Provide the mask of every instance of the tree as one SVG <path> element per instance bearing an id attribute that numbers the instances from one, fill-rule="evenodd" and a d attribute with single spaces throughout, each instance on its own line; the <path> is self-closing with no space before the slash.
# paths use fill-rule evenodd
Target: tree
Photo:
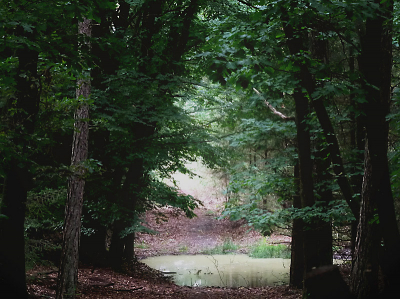
<path id="1" fill-rule="evenodd" d="M 311 134 L 307 133 L 310 129 L 311 124 L 309 120 L 311 109 L 308 102 L 307 88 L 312 84 L 314 79 L 304 72 L 304 61 L 306 57 L 305 52 L 309 50 L 305 45 L 307 44 L 307 32 L 301 29 L 303 20 L 288 19 L 289 14 L 295 14 L 290 5 L 280 2 L 264 10 L 255 8 L 248 21 L 240 27 L 235 18 L 235 27 L 227 36 L 227 46 L 221 47 L 221 52 L 211 66 L 215 70 L 212 78 L 224 84 L 220 76 L 227 76 L 226 80 L 228 84 L 236 85 L 236 89 L 252 90 L 256 86 L 261 89 L 271 100 L 266 102 L 272 111 L 277 111 L 271 102 L 282 103 L 282 92 L 286 93 L 284 106 L 289 106 L 288 99 L 294 99 L 297 115 L 300 120 L 296 122 L 298 151 L 300 163 L 304 168 L 300 167 L 300 189 L 302 193 L 302 207 L 314 207 L 313 167 L 314 163 L 311 158 Z M 306 267 L 308 271 L 315 266 L 333 263 L 331 249 L 325 252 L 332 240 L 331 229 L 328 221 L 318 221 L 318 216 L 304 225 L 304 233 L 308 237 L 300 241 L 302 245 L 295 248 L 302 248 L 304 244 L 308 248 L 304 252 L 307 260 Z M 247 30 L 253 23 L 259 26 L 261 20 L 267 20 L 266 25 L 256 29 L 259 32 L 269 32 L 272 34 L 249 34 Z M 295 270 L 301 268 L 296 266 L 291 273 L 292 277 L 303 277 L 305 273 L 297 274 Z M 278 26 L 283 23 L 285 37 L 274 41 L 274 36 L 283 36 L 282 31 Z M 324 198 L 326 206 L 329 201 L 329 193 L 320 193 Z M 300 258 L 301 264 L 304 260 L 302 258 L 303 253 L 293 255 Z M 293 279 L 293 284 L 298 284 L 304 279 Z M 323 173 L 322 166 L 317 164 L 318 173 Z M 256 40 L 268 41 L 268 46 L 264 45 Z M 239 37 L 245 40 L 242 42 L 237 41 Z M 316 240 L 326 240 L 325 244 Z M 296 221 L 296 231 L 300 230 L 297 226 L 298 222 Z M 288 46 L 288 52 L 283 45 L 284 44 Z M 291 54 L 288 59 L 287 52 Z M 321 226 L 329 229 L 324 230 Z M 293 260 L 294 265 L 298 264 Z M 321 156 L 321 160 L 326 158 Z"/>
<path id="2" fill-rule="evenodd" d="M 8 72 L 2 73 L 2 89 L 7 91 L 2 93 L 2 105 L 1 110 L 2 124 L 1 128 L 2 158 L 1 173 L 4 178 L 2 197 L 0 203 L 0 292 L 9 298 L 27 298 L 25 271 L 25 244 L 24 229 L 25 207 L 28 191 L 32 185 L 32 175 L 31 170 L 32 166 L 29 156 L 31 152 L 30 147 L 34 146 L 36 140 L 32 136 L 35 130 L 35 123 L 40 99 L 38 82 L 40 76 L 37 71 L 39 51 L 38 47 L 33 45 L 39 38 L 40 33 L 34 28 L 28 27 L 32 24 L 19 21 L 10 25 L 12 18 L 18 19 L 24 14 L 20 12 L 21 3 L 14 3 L 9 6 L 1 4 L 2 19 L 5 23 L 1 26 L 2 33 L 8 32 L 7 41 L 11 43 L 3 46 L 5 56 L 10 55 L 6 57 Z M 13 41 L 17 39 L 21 41 L 18 47 L 12 48 Z M 13 75 L 10 79 L 9 74 Z"/>
<path id="3" fill-rule="evenodd" d="M 57 48 L 69 49 L 62 40 L 69 32 L 69 26 L 65 26 L 69 10 L 63 11 L 64 1 L 51 2 L 54 9 L 49 11 L 48 7 L 49 1 L 6 1 L 1 3 L 0 10 L 2 43 L 1 89 L 1 123 L 0 136 L 2 159 L 0 175 L 4 180 L 0 214 L 2 215 L 0 233 L 1 245 L 0 249 L 1 269 L 1 283 L 2 293 L 10 297 L 23 298 L 27 296 L 25 282 L 25 231 L 24 226 L 27 195 L 36 185 L 36 178 L 41 171 L 41 167 L 45 167 L 38 158 L 49 139 L 42 132 L 38 120 L 43 113 L 43 99 L 48 91 L 48 86 L 51 81 L 51 68 L 58 64 L 60 57 Z M 65 28 L 62 38 L 58 33 L 60 28 Z"/>
<path id="4" fill-rule="evenodd" d="M 101 162 L 101 170 L 90 175 L 85 193 L 87 198 L 83 216 L 85 230 L 93 232 L 90 236 L 83 236 L 86 261 L 96 262 L 95 257 L 112 264 L 114 269 L 121 270 L 125 264 L 132 267 L 134 234 L 138 229 L 145 229 L 141 224 L 140 215 L 146 210 L 166 205 L 171 205 L 181 209 L 189 216 L 193 216 L 193 210 L 197 202 L 190 197 L 178 195 L 175 189 L 168 187 L 159 181 L 169 176 L 178 169 L 185 172 L 184 159 L 193 160 L 195 156 L 204 155 L 208 161 L 214 160 L 212 147 L 200 139 L 209 139 L 204 130 L 182 108 L 187 98 L 194 92 L 193 84 L 194 76 L 187 80 L 189 69 L 183 57 L 197 46 L 200 36 L 193 33 L 203 25 L 197 21 L 196 11 L 199 9 L 197 1 L 184 1 L 180 3 L 160 1 L 146 1 L 142 3 L 131 3 L 121 2 L 117 10 L 112 7 L 100 7 L 98 13 L 102 22 L 93 28 L 93 38 L 92 55 L 94 61 L 92 91 L 96 98 L 91 114 L 92 130 L 90 144 L 89 160 Z M 106 229 L 113 231 L 109 253 L 105 249 Z M 104 210 L 105 206 L 113 211 L 113 215 L 107 214 Z M 171 5 L 175 8 L 171 11 Z"/>
<path id="5" fill-rule="evenodd" d="M 360 36 L 361 46 L 361 54 L 358 59 L 363 80 L 363 87 L 365 91 L 365 103 L 360 107 L 365 114 L 366 140 L 365 149 L 364 176 L 362 190 L 362 205 L 360 213 L 360 221 L 358 225 L 357 240 L 355 251 L 355 259 L 353 265 L 352 288 L 359 298 L 366 298 L 374 296 L 378 293 L 378 260 L 385 278 L 386 289 L 393 290 L 399 276 L 398 268 L 400 260 L 399 254 L 400 244 L 400 239 L 393 202 L 387 154 L 388 150 L 388 123 L 386 118 L 389 112 L 391 97 L 392 47 L 392 32 L 393 2 L 388 0 L 384 3 L 370 1 L 369 5 L 375 4 L 376 9 L 373 15 L 367 18 L 364 31 Z M 380 250 L 382 238 L 384 245 Z"/>
<path id="6" fill-rule="evenodd" d="M 62 252 L 57 285 L 57 293 L 56 298 L 75 298 L 78 279 L 78 271 L 79 249 L 82 211 L 86 169 L 85 164 L 88 153 L 89 123 L 89 109 L 88 102 L 91 93 L 89 73 L 82 74 L 83 78 L 77 81 L 77 88 L 76 95 L 79 102 L 79 105 L 75 113 L 75 120 L 71 160 L 72 174 L 68 183 L 68 194 L 65 211 L 65 217 Z M 78 34 L 83 35 L 85 39 L 91 38 L 91 20 L 87 19 L 83 19 L 78 25 Z"/>
<path id="7" fill-rule="evenodd" d="M 0 220 L 0 267 L 0 292 L 10 298 L 27 298 L 25 273 L 24 234 L 25 205 L 27 197 L 27 192 L 30 188 L 32 183 L 32 177 L 29 171 L 29 161 L 20 161 L 14 152 L 4 166 L 5 176 L 0 211 L 3 217 Z M 21 48 L 17 50 L 18 67 L 15 75 L 16 88 L 15 97 L 9 101 L 11 105 L 16 111 L 9 121 L 15 132 L 13 138 L 14 145 L 23 151 L 29 147 L 31 142 L 30 137 L 34 132 L 35 119 L 38 111 L 39 95 L 37 83 L 38 77 L 37 69 L 38 57 L 38 50 L 30 48 L 27 44 L 23 44 Z M 16 36 L 32 39 L 35 36 L 35 32 L 29 33 L 21 27 L 16 29 Z"/>
<path id="8" fill-rule="evenodd" d="M 390 79 L 389 47 L 391 38 L 384 35 L 374 37 L 372 42 L 365 38 L 357 39 L 356 31 L 371 37 L 378 32 L 377 27 L 369 33 L 364 28 L 363 21 L 371 25 L 370 19 L 378 18 L 386 10 L 378 9 L 378 2 L 364 1 L 351 6 L 338 1 L 329 1 L 267 2 L 265 7 L 254 6 L 243 15 L 250 16 L 247 20 L 235 16 L 235 25 L 229 33 L 222 34 L 216 47 L 221 52 L 213 56 L 214 61 L 210 66 L 212 73 L 210 77 L 224 85 L 236 85 L 236 88 L 245 90 L 255 86 L 262 91 L 260 80 L 268 80 L 263 86 L 268 92 L 273 106 L 274 101 L 282 103 L 272 96 L 277 86 L 299 99 L 300 95 L 310 100 L 324 136 L 322 139 L 326 145 L 316 145 L 320 152 L 328 148 L 328 153 L 323 154 L 330 163 L 341 191 L 355 219 L 359 219 L 360 205 L 358 200 L 359 192 L 354 193 L 351 182 L 358 191 L 359 183 L 349 178 L 348 172 L 357 168 L 347 168 L 345 157 L 347 150 L 338 138 L 347 139 L 345 133 L 335 129 L 332 110 L 332 101 L 337 101 L 340 97 L 348 99 L 345 113 L 354 113 L 352 121 L 357 121 L 358 132 L 356 145 L 354 130 L 351 135 L 354 141 L 352 146 L 362 150 L 362 127 L 364 122 L 367 134 L 380 141 L 380 146 L 371 145 L 369 141 L 367 147 L 375 150 L 375 157 L 381 157 L 379 165 L 384 167 L 377 171 L 381 187 L 377 187 L 384 196 L 385 200 L 379 202 L 386 227 L 385 232 L 389 232 L 394 237 L 390 240 L 397 240 L 397 229 L 391 196 L 389 174 L 386 160 L 388 140 L 385 133 L 378 136 L 378 131 L 387 132 L 385 120 L 388 110 Z M 331 61 L 321 59 L 321 43 L 324 39 L 330 43 L 326 47 L 337 48 L 340 42 L 346 44 L 341 57 L 337 54 L 331 54 Z M 375 85 L 375 98 L 379 99 L 378 90 L 382 90 L 384 99 L 381 105 L 362 104 L 365 94 L 372 96 Z M 363 209 L 366 211 L 379 210 L 377 204 L 368 200 L 369 196 L 374 196 L 374 189 L 365 189 L 361 195 L 366 198 L 363 204 L 369 202 L 374 205 Z M 248 33 L 254 21 L 259 31 L 270 33 L 269 37 L 261 37 L 255 38 L 254 33 Z M 276 27 L 277 16 L 283 20 L 284 37 Z M 371 119 L 361 123 L 357 106 Z M 358 159 L 351 159 L 351 165 L 359 165 L 363 158 L 357 153 Z M 258 40 L 262 40 L 270 46 L 263 52 Z M 371 166 L 365 162 L 365 175 L 371 175 Z M 279 42 L 287 44 L 291 59 L 287 59 L 285 48 Z M 398 247 L 387 238 L 388 245 L 385 250 Z M 354 60 L 359 54 L 359 72 L 355 68 Z M 369 220 L 363 220 L 363 226 L 377 218 L 369 216 Z M 261 23 L 263 18 L 267 20 L 268 32 Z M 349 63 L 341 66 L 339 61 L 348 58 Z M 323 172 L 318 167 L 328 168 L 322 165 L 317 167 L 317 173 L 320 177 Z M 226 30 L 227 21 L 221 24 L 221 31 Z M 365 240 L 361 241 L 367 246 L 376 243 Z M 365 161 L 377 159 L 365 154 Z M 385 15 L 388 25 L 393 17 Z M 384 73 L 384 79 L 379 80 L 378 73 Z M 291 73 L 283 79 L 282 72 Z M 310 191 L 307 199 L 311 199 L 314 194 Z M 330 18 L 335 11 L 335 22 Z M 383 60 L 374 60 L 373 57 L 382 57 Z M 366 234 L 371 235 L 365 227 Z M 303 146 L 309 147 L 306 141 Z M 378 62 L 382 68 L 377 68 Z M 366 102 L 371 103 L 366 97 Z"/>

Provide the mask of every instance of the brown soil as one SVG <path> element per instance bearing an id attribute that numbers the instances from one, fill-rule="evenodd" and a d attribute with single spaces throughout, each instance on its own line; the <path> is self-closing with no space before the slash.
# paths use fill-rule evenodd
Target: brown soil
<path id="1" fill-rule="evenodd" d="M 139 259 L 155 255 L 178 254 L 195 254 L 222 244 L 227 237 L 240 246 L 239 253 L 246 253 L 250 245 L 258 241 L 262 236 L 245 225 L 243 221 L 234 222 L 227 220 L 216 220 L 216 209 L 196 209 L 197 218 L 189 219 L 172 209 L 166 209 L 156 212 L 148 212 L 145 217 L 148 226 L 160 233 L 153 235 L 141 233 L 137 235 L 135 252 Z M 142 263 L 136 262 L 134 271 L 129 274 L 116 273 L 109 269 L 95 269 L 83 266 L 79 270 L 79 286 L 77 298 L 174 298 L 178 299 L 183 298 L 248 298 L 285 298 L 290 299 L 301 298 L 301 291 L 292 289 L 287 286 L 256 288 L 215 288 L 203 287 L 197 288 L 177 286 L 163 276 L 157 271 L 149 268 Z M 55 298 L 56 269 L 38 268 L 28 272 L 28 289 L 33 298 Z M 291 241 L 289 237 L 278 235 L 272 235 L 268 240 L 272 243 L 287 243 Z M 169 220 L 165 222 L 160 219 L 167 215 Z"/>
<path id="2" fill-rule="evenodd" d="M 227 219 L 218 220 L 215 210 L 205 209 L 197 209 L 195 212 L 197 216 L 191 219 L 177 213 L 174 210 L 164 209 L 156 213 L 152 212 L 147 213 L 145 219 L 149 227 L 159 233 L 153 235 L 145 234 L 137 234 L 135 252 L 139 259 L 150 256 L 172 254 L 198 254 L 208 249 L 220 246 L 227 240 L 231 240 L 236 244 L 240 246 L 237 253 L 247 253 L 250 246 L 256 243 L 262 238 L 261 234 L 253 230 L 243 221 L 238 221 L 234 222 Z M 274 234 L 267 239 L 271 244 L 280 243 L 290 243 L 290 237 Z M 162 221 L 159 213 L 169 218 L 167 222 Z"/>

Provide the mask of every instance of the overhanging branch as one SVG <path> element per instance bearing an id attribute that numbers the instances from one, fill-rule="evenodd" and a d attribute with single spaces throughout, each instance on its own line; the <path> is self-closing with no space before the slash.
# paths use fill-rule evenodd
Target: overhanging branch
<path id="1" fill-rule="evenodd" d="M 259 8 L 247 2 L 242 0 L 239 0 L 237 1 L 245 5 L 258 10 Z"/>
<path id="2" fill-rule="evenodd" d="M 262 95 L 257 89 L 253 88 L 254 91 L 262 98 L 263 98 L 266 105 L 274 114 L 279 116 L 281 118 L 286 121 L 293 120 L 294 122 L 295 118 L 293 117 L 289 117 L 285 115 L 277 110 L 266 100 L 262 97 Z"/>

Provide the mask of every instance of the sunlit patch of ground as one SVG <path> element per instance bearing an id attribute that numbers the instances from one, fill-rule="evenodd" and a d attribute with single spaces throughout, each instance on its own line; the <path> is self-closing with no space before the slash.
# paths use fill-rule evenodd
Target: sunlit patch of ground
<path id="1" fill-rule="evenodd" d="M 225 199 L 223 191 L 226 187 L 221 176 L 208 169 L 198 162 L 193 162 L 187 166 L 192 171 L 198 175 L 192 178 L 186 175 L 179 173 L 174 174 L 174 178 L 181 192 L 190 195 L 203 202 L 203 206 L 195 210 L 197 217 L 189 219 L 182 214 L 173 209 L 167 208 L 161 209 L 157 211 L 150 211 L 146 213 L 145 218 L 147 225 L 158 233 L 154 235 L 145 234 L 141 233 L 137 234 L 135 251 L 139 258 L 147 257 L 156 255 L 179 254 L 199 254 L 206 250 L 216 246 L 221 246 L 226 240 L 230 240 L 238 246 L 237 253 L 247 253 L 251 246 L 257 243 L 263 236 L 249 227 L 244 220 L 234 221 L 230 221 L 227 219 L 217 219 L 224 205 Z M 267 242 L 271 244 L 285 243 L 289 244 L 292 239 L 288 236 L 273 234 L 267 238 Z M 164 214 L 169 221 L 161 221 L 160 213 Z"/>
<path id="2" fill-rule="evenodd" d="M 222 177 L 223 176 L 207 168 L 199 162 L 187 163 L 187 167 L 197 175 L 191 178 L 187 175 L 178 172 L 173 175 L 173 177 L 182 193 L 190 195 L 199 200 L 203 203 L 205 209 L 217 211 L 221 209 L 224 203 L 225 199 L 224 191 L 227 187 L 226 182 Z"/>

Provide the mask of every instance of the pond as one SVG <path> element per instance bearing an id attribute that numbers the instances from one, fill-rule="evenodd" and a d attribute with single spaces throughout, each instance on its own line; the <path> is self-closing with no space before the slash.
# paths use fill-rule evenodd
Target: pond
<path id="1" fill-rule="evenodd" d="M 281 285 L 289 283 L 290 259 L 272 258 L 259 259 L 251 258 L 246 255 L 169 255 L 165 256 L 150 257 L 141 261 L 151 267 L 172 276 L 176 284 L 182 286 L 208 286 L 231 287 L 257 287 Z"/>

